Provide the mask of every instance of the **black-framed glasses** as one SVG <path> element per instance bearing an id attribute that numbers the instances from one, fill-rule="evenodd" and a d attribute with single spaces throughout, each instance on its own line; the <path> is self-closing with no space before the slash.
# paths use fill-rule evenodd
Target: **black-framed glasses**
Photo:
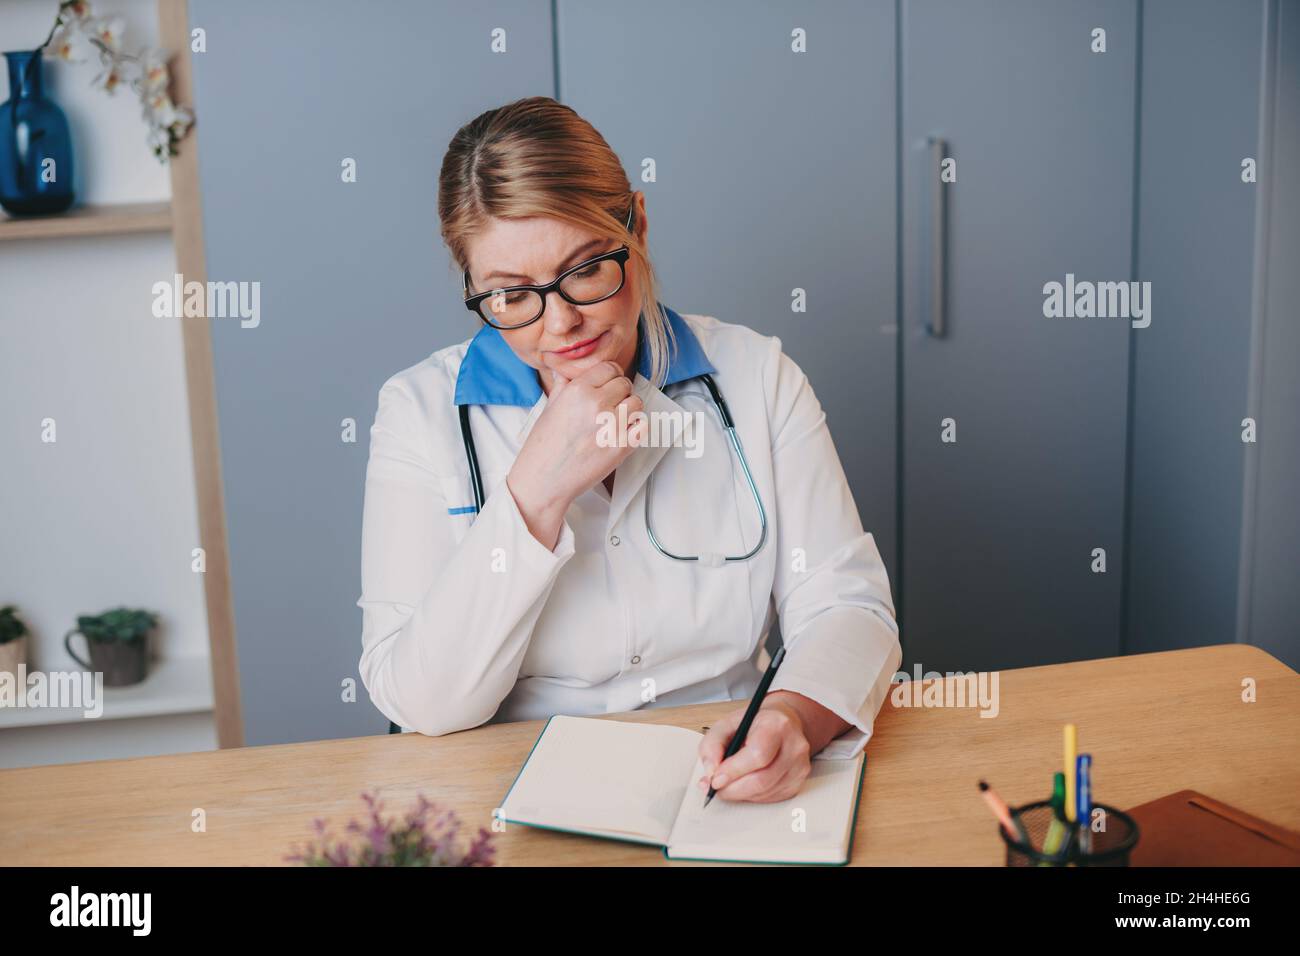
<path id="1" fill-rule="evenodd" d="M 471 295 L 468 291 L 468 270 L 465 274 L 466 307 L 475 312 L 488 324 L 499 329 L 516 329 L 538 321 L 544 312 L 546 296 L 556 290 L 567 301 L 576 305 L 590 305 L 613 296 L 622 288 L 625 281 L 625 265 L 631 250 L 625 245 L 620 248 L 585 261 L 567 270 L 550 283 L 543 286 L 520 285 L 505 287 Z"/>
<path id="2" fill-rule="evenodd" d="M 548 295 L 554 290 L 573 305 L 590 305 L 607 299 L 618 293 L 625 283 L 627 261 L 630 255 L 629 246 L 624 246 L 584 261 L 563 272 L 550 283 L 542 286 L 522 285 L 504 287 L 471 295 L 469 291 L 469 270 L 464 270 L 463 281 L 466 307 L 477 314 L 485 323 L 501 330 L 519 329 L 542 318 Z M 630 232 L 635 204 L 629 210 L 627 227 Z"/>

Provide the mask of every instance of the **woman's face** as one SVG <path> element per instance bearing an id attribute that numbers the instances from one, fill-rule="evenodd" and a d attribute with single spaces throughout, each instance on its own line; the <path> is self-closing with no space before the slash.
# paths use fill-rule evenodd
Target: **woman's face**
<path id="1" fill-rule="evenodd" d="M 573 305 L 554 292 L 548 295 L 541 319 L 523 328 L 500 331 L 503 338 L 522 361 L 538 371 L 543 389 L 549 394 L 552 383 L 551 369 L 570 380 L 600 362 L 613 361 L 629 372 L 636 352 L 640 297 L 639 278 L 629 259 L 624 286 L 608 299 L 589 305 Z M 621 245 L 560 220 L 540 217 L 514 220 L 492 219 L 489 228 L 474 239 L 468 251 L 471 289 L 476 292 L 512 285 L 544 285 L 571 267 L 593 257 L 617 249 Z M 638 234 L 645 233 L 644 194 L 636 193 Z"/>

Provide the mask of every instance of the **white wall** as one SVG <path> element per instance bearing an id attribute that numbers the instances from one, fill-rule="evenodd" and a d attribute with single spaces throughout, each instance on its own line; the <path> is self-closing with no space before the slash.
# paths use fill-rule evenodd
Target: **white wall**
<path id="1" fill-rule="evenodd" d="M 0 376 L 5 401 L 0 423 L 4 495 L 0 508 L 0 601 L 17 602 L 37 635 L 32 655 L 42 667 L 66 664 L 60 639 L 79 613 L 96 613 L 119 603 L 159 610 L 165 623 L 159 648 L 164 656 L 194 656 L 208 653 L 202 578 L 191 571 L 191 552 L 199 540 L 179 324 L 151 316 L 151 283 L 173 271 L 169 236 L 8 241 L 0 245 Z M 42 421 L 55 420 L 57 441 L 42 442 Z"/>

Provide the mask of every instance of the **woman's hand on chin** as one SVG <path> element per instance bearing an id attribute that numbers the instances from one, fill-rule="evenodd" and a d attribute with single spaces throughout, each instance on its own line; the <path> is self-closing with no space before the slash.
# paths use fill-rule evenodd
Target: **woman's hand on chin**
<path id="1" fill-rule="evenodd" d="M 644 417 L 631 415 L 644 409 L 641 398 L 633 392 L 633 384 L 613 362 L 600 362 L 569 381 L 556 372 L 546 406 L 534 424 L 507 477 L 508 486 L 532 534 L 547 547 L 554 549 L 568 504 L 614 471 L 645 439 L 647 430 Z M 616 441 L 604 442 L 603 416 L 626 423 L 626 432 Z M 627 409 L 619 419 L 620 405 Z"/>

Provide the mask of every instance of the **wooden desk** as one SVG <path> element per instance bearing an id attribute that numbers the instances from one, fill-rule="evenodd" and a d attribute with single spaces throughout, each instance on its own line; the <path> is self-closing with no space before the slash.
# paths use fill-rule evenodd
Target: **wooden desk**
<path id="1" fill-rule="evenodd" d="M 1061 724 L 1077 723 L 1081 750 L 1094 754 L 1096 799 L 1125 809 L 1178 789 L 1193 788 L 1282 826 L 1300 830 L 1300 676 L 1264 651 L 1245 645 L 1226 645 L 1001 672 L 999 716 L 981 719 L 978 710 L 882 708 L 871 743 L 852 859 L 854 865 L 1002 865 L 1003 847 L 975 785 L 984 776 L 1013 804 L 1044 796 L 1061 758 Z M 337 833 L 348 819 L 362 815 L 360 792 L 378 787 L 390 810 L 404 809 L 418 791 L 456 810 L 468 825 L 487 825 L 540 731 L 542 721 L 487 726 L 441 738 L 405 734 L 0 771 L 0 863 L 33 865 L 270 865 L 310 836 L 311 819 L 324 815 Z M 514 826 L 495 838 L 503 864 L 666 865 L 657 849 Z M 609 717 L 700 727 L 735 704 L 722 702 Z M 207 833 L 190 832 L 193 809 L 206 810 Z M 1257 703 L 1241 702 L 1243 678 L 1256 680 Z"/>

